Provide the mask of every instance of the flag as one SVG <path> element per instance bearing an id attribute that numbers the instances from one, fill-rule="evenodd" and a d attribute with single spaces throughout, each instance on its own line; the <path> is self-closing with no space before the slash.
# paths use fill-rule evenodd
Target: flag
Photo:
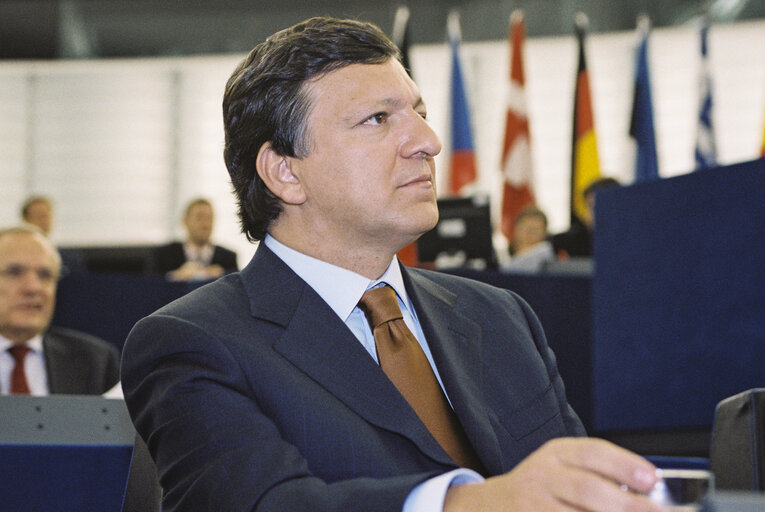
<path id="1" fill-rule="evenodd" d="M 695 152 L 696 171 L 717 166 L 716 155 L 716 149 L 712 119 L 713 106 L 711 82 L 708 60 L 708 46 L 707 42 L 709 25 L 708 20 L 704 19 L 700 30 L 701 48 L 701 66 L 699 84 L 699 114 Z"/>
<path id="2" fill-rule="evenodd" d="M 529 130 L 525 93 L 525 79 L 523 61 L 523 44 L 525 36 L 525 29 L 522 10 L 511 13 L 508 36 L 510 52 L 510 66 L 505 131 L 501 162 L 501 168 L 503 176 L 503 188 L 501 222 L 501 231 L 509 241 L 512 237 L 515 219 L 522 210 L 535 202 L 532 185 L 532 167 Z"/>
<path id="3" fill-rule="evenodd" d="M 635 139 L 637 146 L 635 168 L 635 181 L 639 182 L 659 179 L 653 112 L 649 67 L 647 54 L 648 50 L 649 22 L 647 16 L 641 16 L 638 25 L 640 33 L 640 39 L 637 50 L 633 105 L 629 135 Z"/>
<path id="4" fill-rule="evenodd" d="M 589 215 L 583 192 L 592 182 L 601 177 L 600 172 L 588 75 L 585 57 L 585 34 L 588 21 L 586 15 L 578 12 L 575 17 L 575 28 L 578 41 L 579 50 L 574 103 L 572 157 L 571 170 L 570 205 L 571 225 L 586 226 L 585 220 Z"/>
<path id="5" fill-rule="evenodd" d="M 407 71 L 411 76 L 411 65 L 409 57 L 410 44 L 409 23 L 410 12 L 407 6 L 400 6 L 396 11 L 391 39 L 401 52 L 402 58 L 402 64 Z"/>
<path id="6" fill-rule="evenodd" d="M 449 192 L 452 195 L 459 195 L 467 185 L 473 183 L 477 177 L 469 112 L 460 64 L 459 51 L 461 37 L 459 23 L 459 15 L 455 10 L 449 13 L 447 25 L 448 34 L 451 50 L 451 85 L 450 89 L 451 115 L 451 158 Z"/>

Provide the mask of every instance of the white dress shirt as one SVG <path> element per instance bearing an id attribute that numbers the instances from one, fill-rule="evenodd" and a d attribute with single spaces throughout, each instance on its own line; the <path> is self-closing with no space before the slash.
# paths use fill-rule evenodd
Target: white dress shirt
<path id="1" fill-rule="evenodd" d="M 36 396 L 44 396 L 49 394 L 46 369 L 42 343 L 42 335 L 37 335 L 25 343 L 30 349 L 25 358 L 24 363 L 24 369 L 31 395 Z M 0 335 L 0 395 L 6 395 L 10 394 L 11 374 L 15 365 L 15 360 L 8 350 L 13 344 L 10 340 Z"/>
<path id="2" fill-rule="evenodd" d="M 211 264 L 214 253 L 214 246 L 209 243 L 201 247 L 198 246 L 187 240 L 183 245 L 186 261 L 197 262 L 205 266 L 209 266 Z"/>
<path id="3" fill-rule="evenodd" d="M 306 255 L 288 247 L 268 234 L 264 240 L 265 245 L 282 260 L 320 296 L 350 329 L 374 360 L 377 361 L 377 357 L 373 334 L 364 314 L 357 306 L 364 292 L 380 283 L 387 283 L 395 290 L 404 320 L 420 344 L 442 388 L 443 384 L 433 361 L 432 355 L 404 285 L 398 260 L 394 257 L 386 270 L 380 278 L 372 280 L 353 272 Z M 412 490 L 406 500 L 402 512 L 442 512 L 446 492 L 450 485 L 482 481 L 482 477 L 472 470 L 461 468 L 423 482 Z"/>

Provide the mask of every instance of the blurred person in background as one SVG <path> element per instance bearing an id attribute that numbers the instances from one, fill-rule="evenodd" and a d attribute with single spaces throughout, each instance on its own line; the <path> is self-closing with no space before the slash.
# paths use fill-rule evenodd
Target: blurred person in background
<path id="1" fill-rule="evenodd" d="M 37 227 L 45 237 L 51 238 L 54 210 L 52 201 L 49 197 L 38 195 L 34 195 L 26 199 L 22 205 L 20 213 L 22 221 L 27 224 Z M 63 248 L 59 247 L 58 252 L 62 262 L 62 275 L 67 275 L 76 272 L 80 272 L 85 270 L 86 266 L 83 255 L 79 249 L 73 248 Z"/>
<path id="2" fill-rule="evenodd" d="M 510 271 L 536 272 L 542 270 L 545 264 L 556 259 L 552 245 L 548 239 L 548 222 L 546 214 L 536 206 L 530 206 L 521 211 L 515 220 L 512 240 L 510 246 L 511 258 L 503 264 L 502 269 Z"/>
<path id="3" fill-rule="evenodd" d="M 571 257 L 592 257 L 592 238 L 594 230 L 594 214 L 596 195 L 600 190 L 621 185 L 615 178 L 605 177 L 594 181 L 582 192 L 587 206 L 586 214 L 582 220 L 583 224 L 575 223 L 566 231 L 552 236 L 551 240 L 555 253 L 559 259 L 567 259 Z"/>
<path id="4" fill-rule="evenodd" d="M 53 219 L 53 206 L 51 200 L 44 196 L 31 196 L 22 204 L 21 213 L 22 220 L 26 223 L 33 225 L 39 228 L 46 237 L 50 235 Z"/>
<path id="5" fill-rule="evenodd" d="M 214 211 L 212 203 L 204 198 L 198 198 L 191 201 L 186 207 L 183 219 L 183 224 L 188 235 L 184 242 L 174 242 L 157 248 L 153 254 L 152 268 L 154 272 L 163 274 L 170 279 L 178 281 L 215 279 L 226 273 L 234 272 L 238 270 L 236 253 L 221 246 L 212 244 L 211 240 L 214 224 Z"/>

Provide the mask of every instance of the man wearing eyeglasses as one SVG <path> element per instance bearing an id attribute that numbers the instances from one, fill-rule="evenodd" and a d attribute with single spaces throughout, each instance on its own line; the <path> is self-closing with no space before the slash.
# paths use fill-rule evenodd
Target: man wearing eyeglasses
<path id="1" fill-rule="evenodd" d="M 29 394 L 37 396 L 51 394 L 103 394 L 119 381 L 119 357 L 116 348 L 97 338 L 75 331 L 49 327 L 54 310 L 57 284 L 61 270 L 61 259 L 56 249 L 41 231 L 32 226 L 18 226 L 0 230 L 0 394 Z"/>

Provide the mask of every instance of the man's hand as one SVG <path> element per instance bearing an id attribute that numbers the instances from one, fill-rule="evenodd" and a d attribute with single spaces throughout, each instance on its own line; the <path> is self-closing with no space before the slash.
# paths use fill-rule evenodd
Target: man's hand
<path id="1" fill-rule="evenodd" d="M 167 276 L 170 280 L 177 281 L 198 280 L 211 279 L 219 277 L 224 274 L 224 268 L 216 264 L 205 266 L 198 262 L 191 261 L 185 263 L 180 267 L 174 271 L 169 272 Z"/>
<path id="2" fill-rule="evenodd" d="M 511 471 L 503 475 L 490 478 L 481 483 L 453 486 L 448 490 L 444 506 L 444 512 L 474 511 L 510 511 L 514 512 L 541 511 L 547 512 L 569 510 L 602 512 L 635 511 L 657 512 L 665 510 L 639 493 L 648 493 L 659 479 L 656 475 L 656 469 L 650 462 L 635 454 L 603 440 L 587 438 L 563 438 L 549 441 L 534 452 Z"/>

